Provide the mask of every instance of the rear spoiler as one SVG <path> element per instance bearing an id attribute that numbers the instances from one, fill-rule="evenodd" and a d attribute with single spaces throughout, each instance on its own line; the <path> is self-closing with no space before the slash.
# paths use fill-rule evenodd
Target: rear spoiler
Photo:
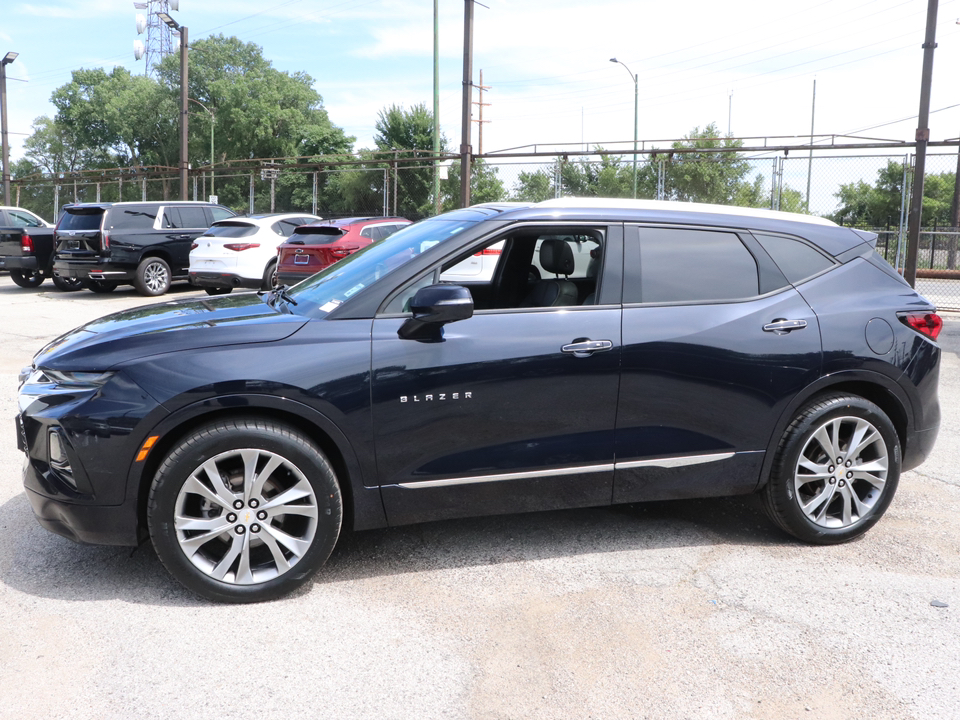
<path id="1" fill-rule="evenodd" d="M 877 233 L 850 228 L 854 233 L 873 248 L 876 249 L 878 237 Z"/>

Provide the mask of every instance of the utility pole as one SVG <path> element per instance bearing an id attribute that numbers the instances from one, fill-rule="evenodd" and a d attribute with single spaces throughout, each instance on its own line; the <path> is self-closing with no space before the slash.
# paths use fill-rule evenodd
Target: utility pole
<path id="1" fill-rule="evenodd" d="M 811 117 L 810 148 L 808 158 L 808 172 L 806 194 L 806 209 L 809 214 L 810 211 L 811 178 L 812 174 L 812 147 L 814 140 L 815 107 L 816 91 L 816 78 L 813 79 L 813 91 Z"/>
<path id="2" fill-rule="evenodd" d="M 9 150 L 6 103 L 6 66 L 14 61 L 18 53 L 10 51 L 0 61 L 0 123 L 2 131 L 2 173 L 3 199 L 4 205 L 10 206 L 10 183 L 11 175 L 9 163 Z"/>
<path id="3" fill-rule="evenodd" d="M 473 36 L 474 12 L 474 0 L 465 0 L 464 17 L 464 22 L 462 116 L 462 136 L 460 149 L 461 159 L 461 207 L 468 207 L 470 203 L 470 190 L 472 149 L 470 144 L 471 134 L 472 74 Z"/>
<path id="4" fill-rule="evenodd" d="M 440 213 L 440 181 L 438 164 L 439 162 L 436 158 L 440 153 L 439 99 L 439 37 L 438 0 L 433 1 L 433 19 L 434 23 L 433 30 L 433 138 L 433 153 L 434 157 L 433 166 L 433 180 L 435 213 Z"/>
<path id="5" fill-rule="evenodd" d="M 925 40 L 923 46 L 924 51 L 922 71 L 919 115 L 916 133 L 916 155 L 913 187 L 908 224 L 908 242 L 904 273 L 904 277 L 911 287 L 915 287 L 916 281 L 917 260 L 922 209 L 926 152 L 930 133 L 928 125 L 934 54 L 938 5 L 938 0 L 928 0 Z"/>
<path id="6" fill-rule="evenodd" d="M 492 121 L 483 119 L 483 107 L 491 104 L 483 102 L 483 92 L 492 88 L 483 85 L 482 68 L 479 72 L 479 83 L 478 87 L 479 101 L 475 101 L 471 104 L 477 105 L 479 109 L 478 113 L 479 119 L 472 120 L 478 124 L 478 154 L 483 155 L 482 136 L 482 132 L 483 124 Z"/>

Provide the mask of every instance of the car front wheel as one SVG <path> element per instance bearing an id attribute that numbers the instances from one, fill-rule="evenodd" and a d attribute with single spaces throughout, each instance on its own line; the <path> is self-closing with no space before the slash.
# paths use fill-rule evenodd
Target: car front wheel
<path id="1" fill-rule="evenodd" d="M 154 478 L 148 501 L 148 520 L 151 539 L 163 564 L 185 587 L 210 600 L 239 603 L 265 601 L 284 595 L 304 583 L 328 558 L 339 536 L 342 513 L 341 495 L 335 473 L 321 450 L 299 431 L 267 419 L 247 418 L 219 421 L 200 428 L 177 444 L 163 461 Z"/>
<path id="2" fill-rule="evenodd" d="M 897 431 L 888 417 L 877 405 L 861 397 L 852 395 L 830 395 L 816 399 L 799 412 L 782 437 L 768 482 L 762 491 L 764 508 L 769 517 L 785 531 L 805 541 L 820 544 L 835 544 L 853 539 L 863 534 L 879 520 L 891 502 L 898 484 L 901 460 L 901 450 Z"/>

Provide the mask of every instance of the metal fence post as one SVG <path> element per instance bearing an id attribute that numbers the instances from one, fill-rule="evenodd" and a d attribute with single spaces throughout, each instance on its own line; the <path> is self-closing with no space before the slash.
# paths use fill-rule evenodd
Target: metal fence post
<path id="1" fill-rule="evenodd" d="M 318 206 L 318 172 L 314 170 L 313 175 L 312 207 L 312 214 L 317 216 Z"/>
<path id="2" fill-rule="evenodd" d="M 96 186 L 96 202 L 100 203 L 101 199 L 101 183 L 97 181 Z"/>
<path id="3" fill-rule="evenodd" d="M 145 176 L 141 179 L 142 185 L 142 201 L 147 202 L 147 180 Z"/>
<path id="4" fill-rule="evenodd" d="M 902 252 L 905 235 L 907 219 L 907 212 L 909 192 L 908 184 L 910 176 L 908 170 L 912 164 L 912 156 L 908 154 L 904 156 L 903 167 L 903 178 L 901 190 L 901 206 L 896 255 L 894 267 L 902 274 L 901 261 Z"/>
<path id="5" fill-rule="evenodd" d="M 59 192 L 60 188 L 58 184 L 54 184 L 54 218 L 58 217 L 59 211 Z"/>
<path id="6" fill-rule="evenodd" d="M 249 213 L 252 214 L 254 213 L 254 175 L 251 171 L 250 177 L 249 196 Z"/>
<path id="7" fill-rule="evenodd" d="M 388 168 L 383 168 L 383 216 L 385 217 L 389 215 L 389 193 L 388 172 Z"/>

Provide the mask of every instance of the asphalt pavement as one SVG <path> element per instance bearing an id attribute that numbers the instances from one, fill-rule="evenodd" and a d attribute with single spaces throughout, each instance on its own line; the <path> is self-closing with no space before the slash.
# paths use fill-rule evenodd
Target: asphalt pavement
<path id="1" fill-rule="evenodd" d="M 960 718 L 960 315 L 945 316 L 941 386 L 943 422 L 935 453 L 922 467 L 905 474 L 886 518 L 860 540 L 838 547 L 811 547 L 787 538 L 764 518 L 754 497 L 668 502 L 433 523 L 346 535 L 325 568 L 306 587 L 280 601 L 252 606 L 221 606 L 197 599 L 167 575 L 152 549 L 81 546 L 40 529 L 24 495 L 14 432 L 18 372 L 49 339 L 95 317 L 148 302 L 126 287 L 108 295 L 20 289 L 2 275 L 0 292 L 0 718 L 417 718 L 884 719 Z M 183 286 L 158 301 L 204 295 Z"/>

